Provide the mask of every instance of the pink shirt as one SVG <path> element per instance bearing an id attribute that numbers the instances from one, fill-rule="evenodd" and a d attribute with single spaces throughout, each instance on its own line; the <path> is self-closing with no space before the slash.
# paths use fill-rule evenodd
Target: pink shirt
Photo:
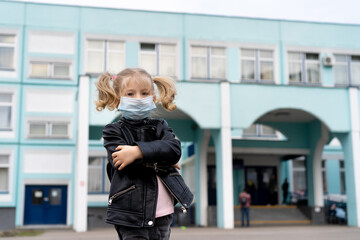
<path id="1" fill-rule="evenodd" d="M 239 198 L 239 202 L 241 203 L 241 200 L 244 196 L 246 198 L 246 202 L 245 206 L 241 206 L 241 204 L 239 205 L 242 207 L 246 208 L 250 207 L 251 201 L 251 195 L 245 192 L 241 192 L 243 193 L 240 193 Z"/>
<path id="2" fill-rule="evenodd" d="M 172 213 L 174 213 L 174 199 L 163 183 L 161 181 L 159 177 L 157 175 L 158 189 L 157 205 L 156 210 L 156 218 L 168 215 Z"/>

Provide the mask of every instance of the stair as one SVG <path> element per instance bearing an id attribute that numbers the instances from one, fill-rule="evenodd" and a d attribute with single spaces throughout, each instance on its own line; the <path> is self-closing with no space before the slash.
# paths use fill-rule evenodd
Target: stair
<path id="1" fill-rule="evenodd" d="M 290 205 L 278 205 L 274 206 L 250 206 L 250 225 L 304 225 L 311 224 L 311 220 L 308 219 L 296 206 Z M 235 222 L 235 226 L 241 226 L 241 213 L 240 206 L 235 206 L 234 209 Z"/>

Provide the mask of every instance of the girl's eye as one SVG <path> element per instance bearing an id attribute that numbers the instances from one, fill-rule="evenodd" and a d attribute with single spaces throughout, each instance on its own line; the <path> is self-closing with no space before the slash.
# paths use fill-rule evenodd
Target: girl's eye
<path id="1" fill-rule="evenodd" d="M 129 96 L 133 96 L 133 93 L 128 93 L 125 95 Z"/>
<path id="2" fill-rule="evenodd" d="M 146 96 L 150 94 L 148 92 L 144 92 L 143 91 L 142 95 Z"/>

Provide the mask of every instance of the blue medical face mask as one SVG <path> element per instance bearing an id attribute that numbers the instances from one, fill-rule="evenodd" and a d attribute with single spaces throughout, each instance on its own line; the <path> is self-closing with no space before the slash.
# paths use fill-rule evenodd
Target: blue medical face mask
<path id="1" fill-rule="evenodd" d="M 156 108 L 156 106 L 153 100 L 153 96 L 149 96 L 149 97 L 138 99 L 127 97 L 121 97 L 120 102 L 118 109 L 118 110 L 122 112 L 123 116 L 128 119 L 135 120 L 140 120 L 149 117 L 149 116 L 152 111 L 152 110 Z"/>

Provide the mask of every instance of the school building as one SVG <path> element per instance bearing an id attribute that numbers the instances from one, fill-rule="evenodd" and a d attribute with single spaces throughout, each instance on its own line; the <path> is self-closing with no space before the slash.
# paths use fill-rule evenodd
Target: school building
<path id="1" fill-rule="evenodd" d="M 63 226 L 85 231 L 92 225 L 100 226 L 104 221 L 107 204 L 108 180 L 105 172 L 106 154 L 101 138 L 103 126 L 120 118 L 119 112 L 104 111 L 99 113 L 95 109 L 96 90 L 94 85 L 100 73 L 108 71 L 114 74 L 126 67 L 143 67 L 153 75 L 169 75 L 178 81 L 177 110 L 169 113 L 158 107 L 154 112 L 155 117 L 165 118 L 183 144 L 182 174 L 195 195 L 195 199 L 189 215 L 190 221 L 197 226 L 209 226 L 213 224 L 220 228 L 233 228 L 237 226 L 238 194 L 245 186 L 251 191 L 254 206 L 281 206 L 284 202 L 303 209 L 312 224 L 325 223 L 328 201 L 336 198 L 346 206 L 348 226 L 360 227 L 360 96 L 360 25 L 277 20 L 224 16 L 40 4 L 0 0 L 0 230 L 36 226 Z M 287 199 L 283 199 L 282 185 L 286 178 L 289 184 Z"/>

